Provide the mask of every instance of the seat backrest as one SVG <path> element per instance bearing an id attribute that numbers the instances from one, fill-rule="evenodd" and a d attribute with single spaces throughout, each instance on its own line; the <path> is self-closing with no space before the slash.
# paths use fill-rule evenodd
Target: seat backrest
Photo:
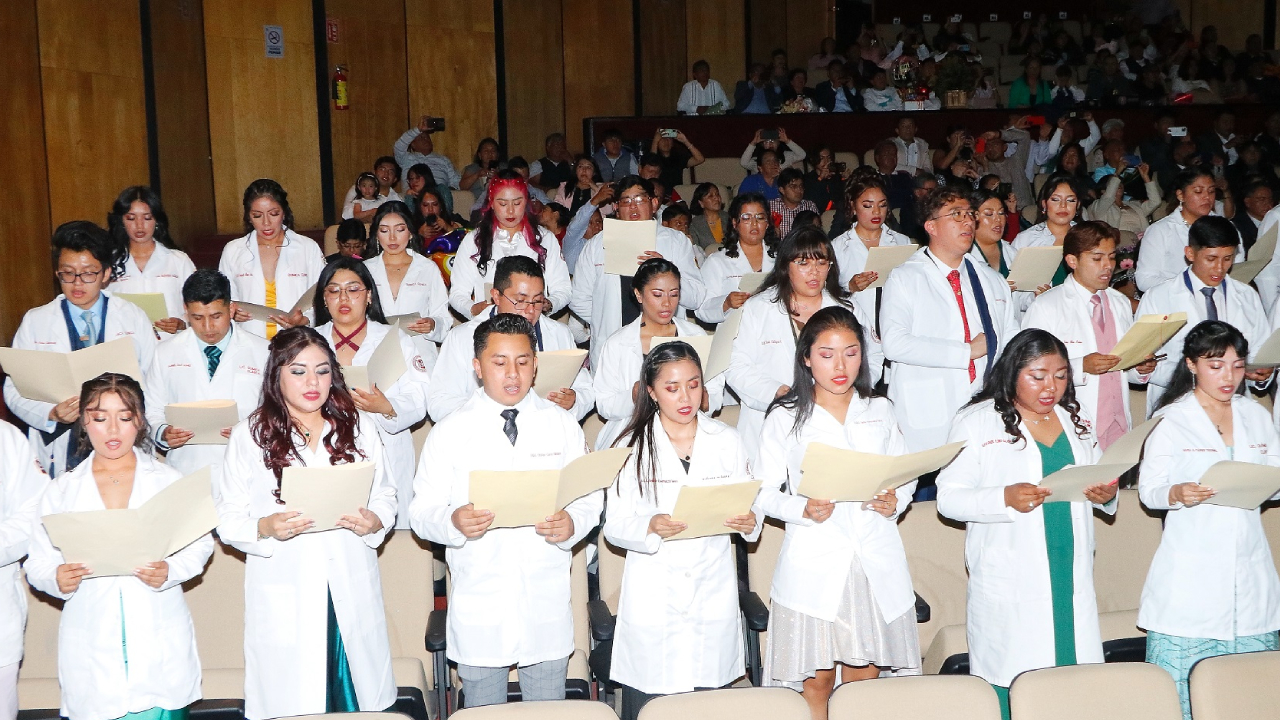
<path id="1" fill-rule="evenodd" d="M 707 159 L 692 170 L 697 182 L 713 182 L 723 185 L 737 185 L 746 177 L 746 170 L 741 166 L 739 158 L 716 157 Z"/>
<path id="2" fill-rule="evenodd" d="M 915 502 L 902 517 L 898 527 L 905 549 L 914 589 L 930 606 L 930 621 L 919 625 L 920 648 L 927 649 L 939 628 L 950 625 L 964 625 L 966 616 L 967 576 L 964 553 L 965 525 L 939 516 L 935 501 Z"/>
<path id="3" fill-rule="evenodd" d="M 27 593 L 28 613 L 24 639 L 24 654 L 19 674 L 21 679 L 56 678 L 58 657 L 57 648 L 58 632 L 63 601 L 35 591 L 23 577 L 23 585 Z"/>
<path id="4" fill-rule="evenodd" d="M 868 166 L 875 167 L 875 151 L 874 147 L 864 151 L 862 158 L 862 164 Z"/>
<path id="5" fill-rule="evenodd" d="M 991 685 L 976 676 L 962 675 L 931 675 L 927 676 L 882 678 L 872 682 L 852 682 L 841 685 L 831 696 L 827 716 L 832 720 L 859 720 L 866 717 L 882 720 L 997 720 L 1001 717 L 999 701 Z"/>
<path id="6" fill-rule="evenodd" d="M 1082 718 L 1124 718 L 1128 720 L 1180 720 L 1182 716 L 1180 701 L 1172 676 L 1160 667 L 1147 663 L 1112 663 L 1057 667 L 1025 672 L 1015 678 L 1010 689 L 1011 716 L 1023 720 L 1078 720 Z"/>
<path id="7" fill-rule="evenodd" d="M 598 572 L 600 597 L 606 604 L 611 612 L 616 615 L 618 611 L 622 581 L 622 577 L 625 565 L 626 551 L 613 545 L 606 540 L 602 532 L 599 537 L 598 546 Z"/>
<path id="8" fill-rule="evenodd" d="M 823 231 L 829 234 L 835 215 L 835 209 L 823 211 L 821 218 L 821 223 Z"/>
<path id="9" fill-rule="evenodd" d="M 1083 42 L 1082 26 L 1080 20 L 1064 20 L 1062 23 L 1062 29 L 1067 32 L 1070 36 L 1078 42 Z"/>
<path id="10" fill-rule="evenodd" d="M 326 256 L 338 252 L 337 234 L 339 226 L 335 224 L 326 227 L 324 234 L 323 245 L 323 251 Z"/>
<path id="11" fill-rule="evenodd" d="M 475 197 L 470 190 L 464 190 L 454 189 L 452 191 L 453 212 L 465 218 L 470 217 L 472 207 L 475 201 Z"/>
<path id="12" fill-rule="evenodd" d="M 425 650 L 424 634 L 430 612 L 434 609 L 433 572 L 433 548 L 429 543 L 417 538 L 410 529 L 391 530 L 378 553 L 378 560 L 391 654 L 393 658 L 410 657 L 419 659 L 428 671 L 432 666 L 431 655 Z"/>
<path id="13" fill-rule="evenodd" d="M 756 541 L 747 545 L 748 581 L 750 590 L 756 593 L 766 605 L 770 604 L 772 576 L 776 568 L 782 543 L 785 536 L 785 527 L 782 522 L 774 518 L 767 518 L 764 522 L 760 535 Z"/>
<path id="14" fill-rule="evenodd" d="M 692 199 L 699 184 L 689 183 L 677 185 L 674 189 L 675 191 L 688 207 L 692 207 Z"/>
<path id="15" fill-rule="evenodd" d="M 1094 526 L 1096 550 L 1094 560 L 1095 589 L 1099 612 L 1105 613 L 1138 608 L 1142 589 L 1150 564 L 1162 536 L 1161 513 L 1149 511 L 1141 503 L 1136 489 L 1119 490 L 1117 510 L 1114 516 L 1094 512 Z"/>
<path id="16" fill-rule="evenodd" d="M 1006 46 L 1011 37 L 1012 31 L 1011 23 L 1000 21 L 998 22 L 984 22 L 979 24 L 979 35 L 980 39 L 990 40 L 998 43 L 1002 46 Z"/>
<path id="17" fill-rule="evenodd" d="M 558 701 L 509 703 L 457 710 L 451 717 L 461 720 L 617 720 L 617 716 L 609 706 L 602 702 L 590 700 L 564 700 Z M 363 720 L 363 714 L 352 717 L 348 715 L 351 720 Z"/>
<path id="18" fill-rule="evenodd" d="M 1280 652 L 1271 651 L 1218 656 L 1204 659 L 1195 664 L 1190 675 L 1190 696 L 1193 715 L 1196 720 L 1233 720 L 1273 716 L 1280 705 L 1280 684 L 1275 681 L 1280 675 Z"/>
<path id="19" fill-rule="evenodd" d="M 198 654 L 203 669 L 240 669 L 244 668 L 245 570 L 245 555 L 239 551 L 218 541 L 204 574 L 185 583 L 185 600 L 192 616 L 196 634 Z"/>
<path id="20" fill-rule="evenodd" d="M 656 697 L 640 711 L 639 720 L 762 720 L 809 720 L 810 714 L 807 705 L 799 693 L 786 688 L 771 688 L 750 687 L 712 690 Z"/>
<path id="21" fill-rule="evenodd" d="M 834 154 L 836 162 L 843 162 L 846 166 L 846 171 L 850 171 L 862 165 L 857 153 L 846 151 L 839 151 Z"/>

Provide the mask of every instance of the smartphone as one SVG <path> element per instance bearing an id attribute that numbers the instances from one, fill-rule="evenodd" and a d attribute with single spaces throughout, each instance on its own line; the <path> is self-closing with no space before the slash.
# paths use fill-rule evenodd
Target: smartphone
<path id="1" fill-rule="evenodd" d="M 761 133 L 761 141 L 779 141 L 779 135 L 777 130 L 763 130 Z"/>
<path id="2" fill-rule="evenodd" d="M 962 15 L 957 14 L 950 16 L 950 22 L 954 23 L 958 23 L 962 22 Z"/>
<path id="3" fill-rule="evenodd" d="M 847 168 L 846 163 L 842 162 L 832 162 L 829 167 L 832 173 L 843 175 Z"/>
<path id="4" fill-rule="evenodd" d="M 1042 125 L 1046 124 L 1046 120 L 1045 116 L 1041 115 L 1032 115 L 1027 118 L 1029 124 L 1034 125 Z"/>
<path id="5" fill-rule="evenodd" d="M 660 132 L 660 137 L 665 138 L 671 138 L 673 139 L 677 137 L 677 129 L 661 129 Z"/>
<path id="6" fill-rule="evenodd" d="M 446 122 L 445 118 L 437 118 L 433 117 L 428 119 L 428 130 L 431 132 L 440 132 L 446 130 Z"/>
<path id="7" fill-rule="evenodd" d="M 1137 168 L 1137 166 L 1141 164 L 1141 160 L 1138 156 L 1126 154 L 1123 157 L 1124 162 L 1131 168 Z"/>
<path id="8" fill-rule="evenodd" d="M 973 148 L 973 152 L 979 155 L 985 153 L 985 148 L 986 138 L 977 138 L 974 143 Z"/>
<path id="9" fill-rule="evenodd" d="M 1173 126 L 1168 129 L 1169 136 L 1174 137 L 1183 137 L 1187 136 L 1187 126 Z"/>

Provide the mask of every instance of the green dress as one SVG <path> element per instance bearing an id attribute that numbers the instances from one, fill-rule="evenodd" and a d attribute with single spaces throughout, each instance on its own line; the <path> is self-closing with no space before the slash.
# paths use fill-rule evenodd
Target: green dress
<path id="1" fill-rule="evenodd" d="M 348 661 L 339 629 L 331 593 L 328 598 L 327 654 L 326 712 L 356 712 L 360 710 Z"/>

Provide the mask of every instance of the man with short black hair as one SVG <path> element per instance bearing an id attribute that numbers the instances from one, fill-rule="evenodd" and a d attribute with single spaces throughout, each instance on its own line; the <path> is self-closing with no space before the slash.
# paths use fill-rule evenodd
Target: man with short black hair
<path id="1" fill-rule="evenodd" d="M 697 60 L 692 67 L 692 79 L 683 86 L 676 107 L 678 113 L 688 115 L 719 114 L 728 109 L 729 101 L 720 84 L 710 77 L 710 64 L 705 60 Z"/>
<path id="2" fill-rule="evenodd" d="M 852 78 L 848 76 L 843 62 L 834 58 L 827 66 L 828 80 L 818 84 L 814 89 L 815 97 L 819 107 L 828 112 L 865 112 L 865 106 Z"/>
<path id="3" fill-rule="evenodd" d="M 733 111 L 742 114 L 769 114 L 775 112 L 781 104 L 781 93 L 767 80 L 767 70 L 762 63 L 753 63 L 750 68 L 748 75 L 748 79 L 739 81 L 735 89 L 735 100 Z"/>
<path id="4" fill-rule="evenodd" d="M 460 176 L 449 158 L 434 152 L 434 143 L 431 136 L 434 131 L 431 127 L 431 116 L 423 115 L 417 126 L 406 131 L 394 144 L 394 158 L 405 174 L 414 164 L 423 163 L 429 166 L 438 184 L 446 190 L 459 188 Z"/>
<path id="5" fill-rule="evenodd" d="M 635 155 L 623 146 L 622 134 L 617 129 L 610 129 L 604 133 L 600 150 L 593 156 L 602 182 L 611 183 L 629 175 L 638 174 L 638 165 Z"/>
<path id="6" fill-rule="evenodd" d="M 557 132 L 547 136 L 545 140 L 545 153 L 543 157 L 533 162 L 529 167 L 529 182 L 546 191 L 553 191 L 564 183 L 573 181 L 573 155 L 568 151 L 566 138 L 563 133 Z"/>
<path id="7" fill-rule="evenodd" d="M 1246 253 L 1255 243 L 1264 218 L 1276 206 L 1273 188 L 1264 181 L 1256 180 L 1244 186 L 1241 196 L 1244 212 L 1237 211 L 1232 220 L 1240 234 Z"/>
<path id="8" fill-rule="evenodd" d="M 790 230 L 797 215 L 804 211 L 818 212 L 816 205 L 811 201 L 804 199 L 804 174 L 796 168 L 785 168 L 778 176 L 777 183 L 779 197 L 769 201 L 770 212 L 773 217 L 780 237 L 784 237 Z"/>

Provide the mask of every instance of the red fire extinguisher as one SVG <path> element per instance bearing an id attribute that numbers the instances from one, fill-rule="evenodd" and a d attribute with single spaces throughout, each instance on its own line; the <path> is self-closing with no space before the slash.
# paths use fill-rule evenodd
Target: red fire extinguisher
<path id="1" fill-rule="evenodd" d="M 348 84 L 345 66 L 336 66 L 333 78 L 333 85 L 334 89 L 333 94 L 336 110 L 349 110 L 349 104 Z"/>

